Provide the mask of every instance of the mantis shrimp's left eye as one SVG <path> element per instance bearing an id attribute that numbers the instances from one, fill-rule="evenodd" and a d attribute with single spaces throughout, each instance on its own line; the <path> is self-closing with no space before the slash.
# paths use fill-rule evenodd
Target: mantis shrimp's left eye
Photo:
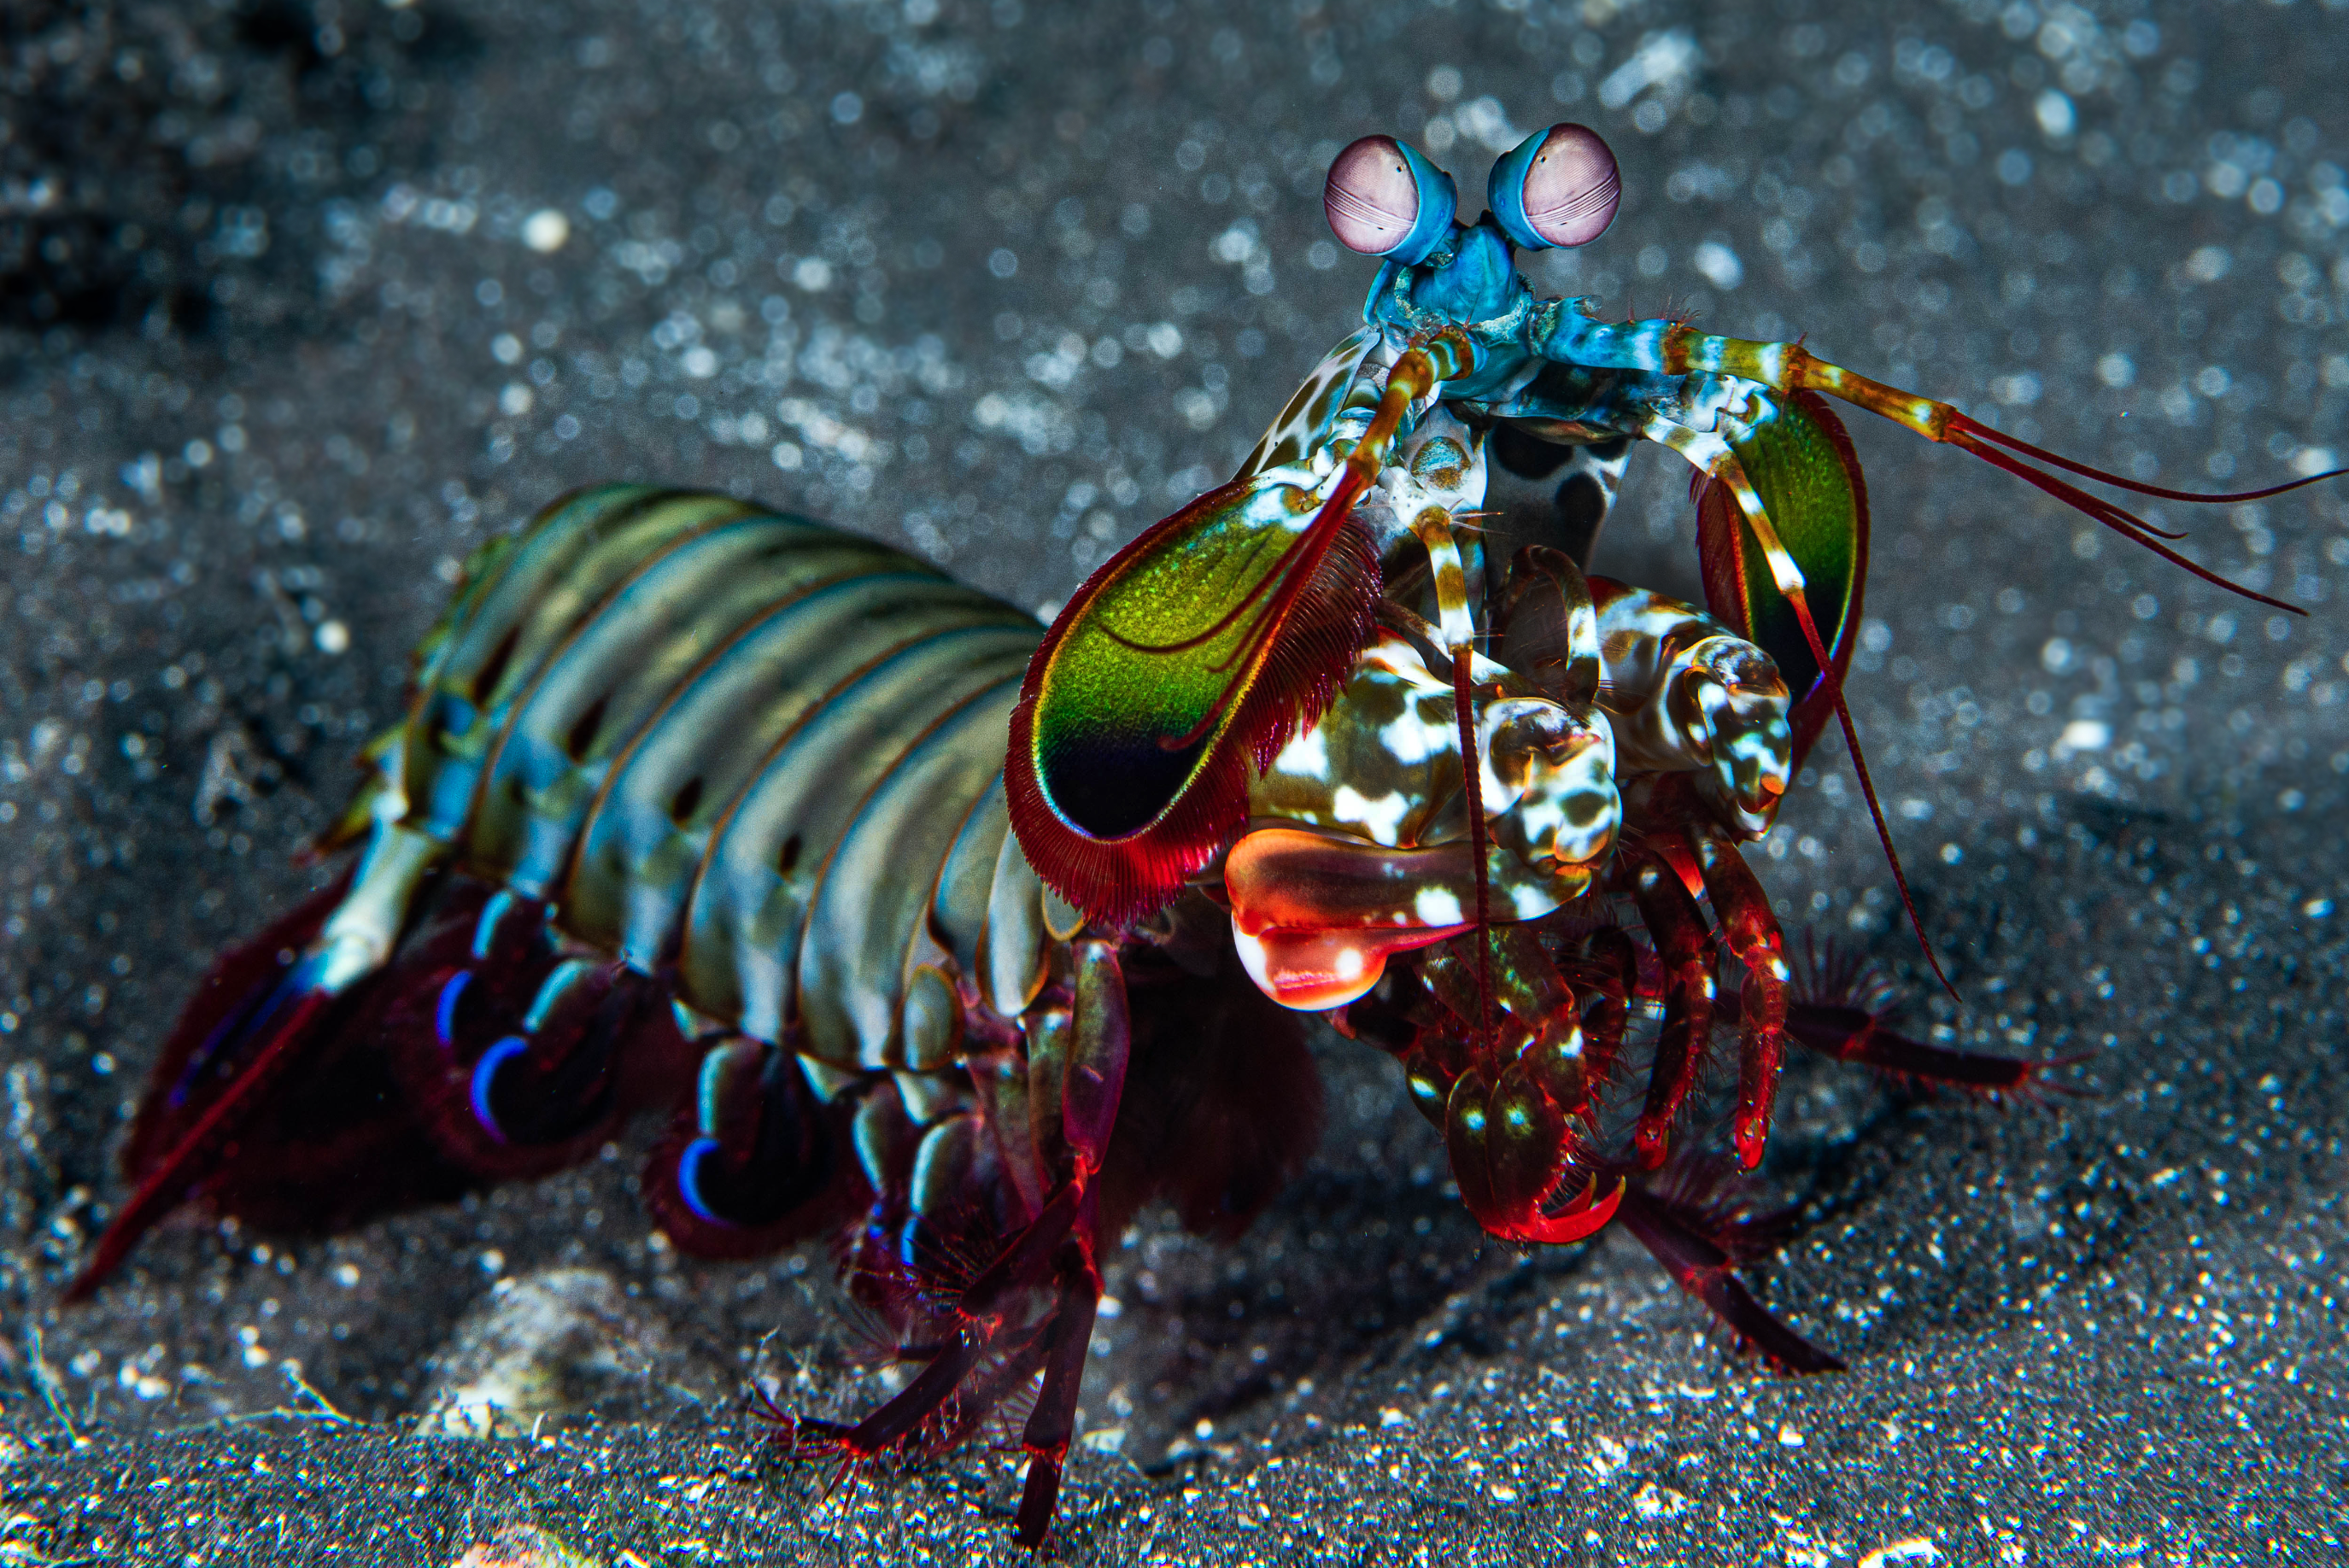
<path id="1" fill-rule="evenodd" d="M 1527 138 L 1495 165 L 1488 182 L 1488 205 L 1510 238 L 1522 248 L 1578 247 L 1597 239 L 1610 224 L 1619 202 L 1619 172 L 1610 150 L 1596 132 L 1578 124 L 1560 123 Z"/>
<path id="2" fill-rule="evenodd" d="M 1424 260 L 1450 231 L 1457 203 L 1455 182 L 1415 149 L 1387 135 L 1362 138 L 1345 148 L 1333 161 L 1325 188 L 1325 213 L 1337 240 L 1357 253 L 1386 257 L 1409 266 Z"/>

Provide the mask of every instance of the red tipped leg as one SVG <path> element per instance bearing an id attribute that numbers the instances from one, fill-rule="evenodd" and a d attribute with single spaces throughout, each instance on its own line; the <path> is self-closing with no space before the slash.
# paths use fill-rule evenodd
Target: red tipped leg
<path id="1" fill-rule="evenodd" d="M 1748 1171 L 1758 1166 L 1764 1151 L 1785 1046 L 1790 971 L 1783 955 L 1781 931 L 1764 892 L 1734 843 L 1699 829 L 1692 846 L 1726 945 L 1748 971 L 1737 1008 L 1741 1047 L 1739 1099 L 1732 1130 L 1740 1161 Z"/>
<path id="2" fill-rule="evenodd" d="M 1875 1013 L 1856 1006 L 1797 1001 L 1788 1010 L 1787 1035 L 1806 1048 L 1920 1083 L 1950 1087 L 1995 1097 L 2023 1093 L 2040 1085 L 2048 1067 L 2064 1065 L 1951 1049 L 1915 1040 L 1885 1026 Z"/>
<path id="3" fill-rule="evenodd" d="M 1038 1400 L 1022 1432 L 1021 1445 L 1030 1460 L 1018 1513 L 1017 1536 L 1021 1544 L 1031 1549 L 1040 1545 L 1050 1527 L 1055 1510 L 1066 1455 L 1073 1437 L 1075 1409 L 1102 1284 L 1088 1255 L 1081 1277 L 1064 1281 L 1062 1302 L 1046 1336 L 1043 1381 Z"/>
<path id="4" fill-rule="evenodd" d="M 1669 1150 L 1672 1124 L 1694 1085 L 1713 1024 L 1715 996 L 1711 936 L 1700 910 L 1680 875 L 1661 859 L 1649 859 L 1633 872 L 1633 895 L 1665 969 L 1665 1017 L 1658 1043 L 1644 1106 L 1634 1133 L 1634 1153 L 1642 1169 L 1661 1167 Z"/>
<path id="5" fill-rule="evenodd" d="M 1124 979 L 1113 944 L 1084 938 L 1075 943 L 1072 992 L 1030 1012 L 1024 1047 L 1028 1059 L 1018 1096 L 1031 1134 L 1027 1150 L 1006 1150 L 997 1178 L 1010 1182 L 1009 1161 L 1024 1156 L 1036 1161 L 1035 1178 L 1051 1184 L 1042 1204 L 946 1306 L 948 1332 L 911 1384 L 852 1429 L 795 1423 L 854 1462 L 904 1446 L 947 1447 L 968 1437 L 988 1412 L 1040 1370 L 1042 1385 L 1019 1438 L 1030 1462 L 1018 1516 L 1018 1539 L 1034 1548 L 1050 1530 L 1073 1429 L 1085 1357 L 1101 1293 L 1101 1174 L 1121 1101 L 1131 1045 Z M 927 1221 L 951 1234 L 957 1216 L 925 1210 L 926 1189 L 916 1181 L 910 1224 Z M 968 1196 L 939 1188 L 936 1200 Z M 989 1103 L 1006 1104 L 999 1084 Z"/>
<path id="6" fill-rule="evenodd" d="M 1704 1303 L 1744 1343 L 1758 1350 L 1775 1369 L 1794 1374 L 1843 1369 L 1846 1365 L 1830 1353 L 1809 1343 L 1762 1306 L 1736 1276 L 1735 1227 L 1652 1191 L 1628 1189 L 1618 1212 L 1619 1219 L 1680 1286 Z"/>

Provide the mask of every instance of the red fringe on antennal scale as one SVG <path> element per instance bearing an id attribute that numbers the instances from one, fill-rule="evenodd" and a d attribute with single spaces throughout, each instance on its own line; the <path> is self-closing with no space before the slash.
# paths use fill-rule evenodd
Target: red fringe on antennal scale
<path id="1" fill-rule="evenodd" d="M 1129 923 L 1165 905 L 1190 876 L 1213 861 L 1246 825 L 1250 769 L 1263 770 L 1295 735 L 1319 719 L 1337 696 L 1352 660 L 1370 635 L 1381 578 L 1369 536 L 1348 515 L 1357 492 L 1341 485 L 1253 609 L 1264 660 L 1256 676 L 1231 697 L 1239 706 L 1191 781 L 1147 825 L 1114 839 L 1095 838 L 1064 816 L 1047 797 L 1037 751 L 1036 712 L 1049 668 L 1074 624 L 1090 612 L 1101 589 L 1134 558 L 1162 545 L 1163 535 L 1190 525 L 1204 509 L 1230 504 L 1236 485 L 1210 491 L 1138 538 L 1094 573 L 1063 609 L 1031 659 L 1011 721 L 1005 772 L 1009 813 L 1022 849 L 1041 878 L 1088 916 L 1112 925 Z"/>

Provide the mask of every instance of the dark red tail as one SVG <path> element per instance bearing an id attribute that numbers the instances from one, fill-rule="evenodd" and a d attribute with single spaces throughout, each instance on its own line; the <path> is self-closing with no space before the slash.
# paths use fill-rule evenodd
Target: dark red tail
<path id="1" fill-rule="evenodd" d="M 160 1219 L 194 1197 L 266 1230 L 315 1233 L 342 1229 L 389 1210 L 450 1199 L 491 1181 L 547 1172 L 588 1157 L 636 1110 L 673 1102 L 689 1083 L 680 1041 L 649 980 L 610 963 L 568 958 L 547 923 L 547 908 L 450 873 L 429 885 L 391 962 L 336 995 L 318 987 L 316 965 L 302 957 L 345 894 L 347 876 L 219 961 L 183 1015 L 151 1078 L 123 1158 L 134 1188 L 66 1295 L 69 1301 L 88 1297 Z"/>
<path id="2" fill-rule="evenodd" d="M 66 1293 L 67 1301 L 85 1299 L 112 1273 L 148 1229 L 180 1203 L 205 1190 L 238 1159 L 252 1115 L 306 1047 L 326 1032 L 347 1001 L 315 988 L 297 969 L 299 954 L 316 935 L 348 888 L 347 873 L 248 943 L 223 954 L 207 975 L 164 1047 L 121 1158 L 125 1172 L 136 1184 Z"/>

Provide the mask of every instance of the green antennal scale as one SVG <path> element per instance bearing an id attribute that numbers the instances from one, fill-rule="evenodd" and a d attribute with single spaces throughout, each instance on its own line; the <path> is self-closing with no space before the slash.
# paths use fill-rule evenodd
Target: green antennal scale
<path id="1" fill-rule="evenodd" d="M 1374 412 L 1342 460 L 1249 472 L 1193 501 L 1106 562 L 1065 606 L 1032 660 L 1013 721 L 1005 778 L 1013 826 L 1040 875 L 1081 912 L 1110 924 L 1124 923 L 1162 907 L 1190 875 L 1213 861 L 1246 825 L 1249 779 L 1326 709 L 1368 636 L 1381 588 L 1375 548 L 1351 511 L 1371 486 L 1413 408 L 1481 361 L 1473 342 L 1447 326 L 1403 352 L 1385 376 Z"/>
<path id="2" fill-rule="evenodd" d="M 1297 729 L 1318 719 L 1366 634 L 1380 583 L 1366 536 L 1341 516 L 1316 527 L 1322 499 L 1297 484 L 1235 482 L 1204 495 L 1120 552 L 1065 607 L 1036 654 L 1012 724 L 1009 790 L 1014 824 L 1055 887 L 1087 913 L 1115 923 L 1162 906 L 1187 877 L 1212 860 L 1244 819 L 1250 766 L 1261 768 Z"/>

